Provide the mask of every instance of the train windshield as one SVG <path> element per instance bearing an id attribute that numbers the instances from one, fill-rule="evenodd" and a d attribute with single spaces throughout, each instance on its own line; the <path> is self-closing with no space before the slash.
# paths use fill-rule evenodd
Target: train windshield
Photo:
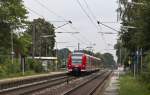
<path id="1" fill-rule="evenodd" d="M 82 54 L 73 54 L 72 57 L 72 63 L 75 64 L 81 64 L 82 62 Z"/>

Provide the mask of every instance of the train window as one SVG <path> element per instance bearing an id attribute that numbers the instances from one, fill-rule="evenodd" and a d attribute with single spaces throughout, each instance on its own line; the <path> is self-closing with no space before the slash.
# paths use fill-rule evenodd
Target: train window
<path id="1" fill-rule="evenodd" d="M 82 56 L 84 54 L 78 53 L 76 54 L 72 54 L 72 56 Z"/>
<path id="2" fill-rule="evenodd" d="M 72 57 L 72 63 L 75 64 L 81 64 L 82 62 L 82 54 L 73 54 Z"/>

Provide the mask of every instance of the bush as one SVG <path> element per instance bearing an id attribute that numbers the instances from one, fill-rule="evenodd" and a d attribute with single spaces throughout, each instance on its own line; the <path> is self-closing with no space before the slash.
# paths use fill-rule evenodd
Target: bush
<path id="1" fill-rule="evenodd" d="M 35 71 L 37 73 L 43 72 L 44 71 L 42 65 L 42 63 L 40 61 L 29 59 L 27 64 L 29 65 L 28 68 L 29 69 Z"/>
<path id="2" fill-rule="evenodd" d="M 132 76 L 128 75 L 124 75 L 122 76 L 121 76 L 119 80 L 120 82 L 120 84 L 119 95 L 149 95 L 150 92 L 147 88 L 147 86 L 144 86 L 146 85 L 140 82 L 135 78 Z"/>
<path id="3" fill-rule="evenodd" d="M 150 89 L 150 54 L 149 54 L 144 58 L 143 71 L 141 73 L 141 77 L 140 78 L 142 81 L 143 82 L 146 84 L 147 84 L 149 91 Z"/>
<path id="4" fill-rule="evenodd" d="M 18 62 L 15 58 L 12 65 L 11 60 L 12 59 L 7 59 L 4 63 L 0 65 L 0 76 L 3 77 L 8 77 L 12 75 L 13 73 L 14 75 L 20 72 L 21 71 L 19 62 Z"/>

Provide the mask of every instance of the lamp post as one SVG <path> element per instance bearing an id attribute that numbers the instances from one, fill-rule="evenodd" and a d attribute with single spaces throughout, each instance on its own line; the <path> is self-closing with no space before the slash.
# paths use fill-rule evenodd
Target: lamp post
<path id="1" fill-rule="evenodd" d="M 107 32 L 99 32 L 97 33 L 108 34 L 117 34 L 119 33 Z"/>
<path id="2" fill-rule="evenodd" d="M 57 33 L 67 33 L 76 34 L 81 32 L 54 32 Z"/>
<path id="3" fill-rule="evenodd" d="M 72 21 L 67 21 L 67 23 L 64 24 L 57 27 L 55 27 L 55 30 L 60 28 L 68 24 L 72 24 Z M 65 22 L 66 22 L 66 21 L 65 21 Z"/>

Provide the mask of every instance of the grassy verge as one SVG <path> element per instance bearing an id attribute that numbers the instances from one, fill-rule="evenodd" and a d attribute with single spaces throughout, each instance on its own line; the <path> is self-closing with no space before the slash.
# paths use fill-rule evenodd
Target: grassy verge
<path id="1" fill-rule="evenodd" d="M 145 85 L 141 83 L 133 77 L 129 75 L 124 75 L 120 77 L 120 86 L 119 95 L 150 95 L 150 91 L 147 89 Z"/>

